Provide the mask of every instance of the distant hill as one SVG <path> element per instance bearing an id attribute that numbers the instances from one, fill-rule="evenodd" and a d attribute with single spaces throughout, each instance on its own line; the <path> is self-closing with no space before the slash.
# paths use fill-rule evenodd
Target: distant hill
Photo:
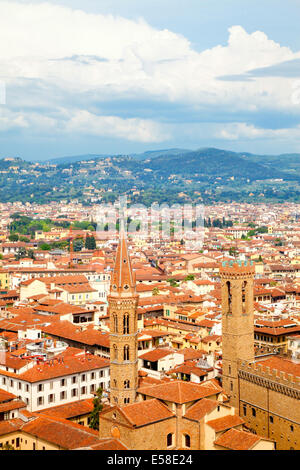
<path id="1" fill-rule="evenodd" d="M 261 156 L 248 154 L 248 160 L 259 163 L 263 162 L 267 166 L 279 169 L 292 175 L 294 174 L 300 176 L 300 154 L 296 153 L 286 153 L 288 154 L 272 155 L 265 155 Z"/>
<path id="2" fill-rule="evenodd" d="M 43 204 L 52 201 L 79 201 L 89 205 L 95 202 L 113 202 L 121 195 L 127 194 L 130 203 L 141 203 L 148 206 L 155 202 L 172 204 L 198 202 L 208 204 L 219 202 L 300 202 L 300 154 L 292 153 L 277 155 L 256 155 L 246 152 L 236 152 L 213 148 L 201 148 L 195 151 L 175 148 L 150 151 L 138 154 L 122 155 L 88 154 L 55 158 L 45 162 L 33 162 L 25 161 L 20 158 L 0 158 L 0 202 L 29 201 Z"/>
<path id="3" fill-rule="evenodd" d="M 175 148 L 150 151 L 146 151 L 142 153 L 122 154 L 117 155 L 109 154 L 86 154 L 80 155 L 59 157 L 48 160 L 47 163 L 59 165 L 66 165 L 83 161 L 97 160 L 106 158 L 129 159 L 133 161 L 142 163 L 147 160 L 151 160 L 151 165 L 146 165 L 151 169 L 164 172 L 167 176 L 169 169 L 174 174 L 174 163 L 176 169 L 175 173 L 182 170 L 184 164 L 184 171 L 187 175 L 196 172 L 203 174 L 219 176 L 243 176 L 247 178 L 257 177 L 260 171 L 262 179 L 271 178 L 281 178 L 284 171 L 285 177 L 296 177 L 300 176 L 300 154 L 295 153 L 275 155 L 257 155 L 246 152 L 236 152 L 212 148 L 201 148 L 194 151 L 186 149 L 181 149 Z M 5 162 L 5 167 L 9 164 Z"/>
<path id="4" fill-rule="evenodd" d="M 73 163 L 81 161 L 86 161 L 96 159 L 100 159 L 112 157 L 114 156 L 119 157 L 131 157 L 136 160 L 140 160 L 151 159 L 161 155 L 176 155 L 188 152 L 191 150 L 178 149 L 170 149 L 150 151 L 142 152 L 144 153 L 122 154 L 117 155 L 115 154 L 86 154 L 82 155 L 68 156 L 53 158 L 47 161 L 48 163 L 53 164 L 59 164 L 57 165 L 64 164 Z"/>
<path id="5" fill-rule="evenodd" d="M 169 153 L 156 157 L 149 162 L 148 167 L 154 171 L 158 171 L 165 176 L 178 173 L 189 176 L 197 174 L 202 176 L 225 177 L 243 177 L 251 180 L 256 179 L 283 178 L 283 176 L 280 165 L 276 166 L 265 161 L 263 157 L 256 157 L 256 161 L 249 156 L 252 154 L 239 153 L 211 148 L 204 148 L 196 151 L 173 154 Z"/>
<path id="6" fill-rule="evenodd" d="M 142 160 L 151 159 L 161 156 L 171 156 L 182 155 L 186 153 L 191 152 L 191 150 L 185 149 L 180 149 L 174 148 L 176 149 L 168 149 L 151 151 L 147 151 L 143 153 L 139 154 L 132 154 L 128 155 L 138 160 Z"/>
<path id="7" fill-rule="evenodd" d="M 87 154 L 85 155 L 69 156 L 59 157 L 48 160 L 47 159 L 47 163 L 60 165 L 61 164 L 69 164 L 81 161 L 86 161 L 96 159 L 106 158 L 109 155 L 99 154 Z M 45 163 L 45 161 L 41 162 L 39 163 Z"/>

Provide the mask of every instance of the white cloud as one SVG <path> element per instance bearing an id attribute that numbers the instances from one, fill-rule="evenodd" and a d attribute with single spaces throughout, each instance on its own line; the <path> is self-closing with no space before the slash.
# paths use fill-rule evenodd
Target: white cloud
<path id="1" fill-rule="evenodd" d="M 216 93 L 221 89 L 228 87 L 226 83 L 216 83 L 212 80 L 219 75 L 243 73 L 254 68 L 268 66 L 287 60 L 300 57 L 300 53 L 294 54 L 289 48 L 281 46 L 268 38 L 264 33 L 259 31 L 249 34 L 240 26 L 232 26 L 229 30 L 229 37 L 227 46 L 217 46 L 200 53 L 195 52 L 187 39 L 168 30 L 157 30 L 142 20 L 134 21 L 118 17 L 90 14 L 60 6 L 47 4 L 21 4 L 10 1 L 0 1 L 0 52 L 1 62 L 8 68 L 10 77 L 20 76 L 30 78 L 41 78 L 52 81 L 62 86 L 72 86 L 78 90 L 110 87 L 113 91 L 132 91 L 137 89 L 152 94 L 165 94 L 170 98 L 178 99 L 183 95 L 193 95 L 196 99 L 199 92 L 211 91 Z M 85 61 L 79 60 L 81 56 L 89 56 Z M 100 62 L 97 58 L 105 59 Z"/>
<path id="2" fill-rule="evenodd" d="M 234 140 L 273 139 L 281 140 L 290 138 L 295 139 L 300 139 L 300 125 L 291 128 L 273 129 L 258 128 L 258 127 L 244 123 L 236 122 L 238 123 L 231 123 L 227 125 L 223 125 L 218 128 L 214 135 L 216 138 L 224 140 Z"/>
<path id="3" fill-rule="evenodd" d="M 20 129 L 27 128 L 29 125 L 24 116 L 20 114 L 16 114 L 8 112 L 3 115 L 0 114 L 0 133 L 8 131 L 14 129 Z"/>
<path id="4" fill-rule="evenodd" d="M 114 136 L 142 142 L 160 142 L 170 137 L 166 127 L 152 120 L 103 115 L 93 109 L 93 100 L 102 101 L 121 98 L 132 99 L 132 108 L 136 99 L 153 99 L 199 107 L 218 106 L 233 111 L 259 112 L 265 109 L 296 111 L 292 98 L 294 91 L 292 79 L 261 77 L 250 81 L 232 82 L 217 80 L 222 75 L 243 74 L 253 69 L 269 66 L 300 57 L 300 52 L 296 53 L 268 38 L 264 32 L 258 31 L 249 34 L 240 26 L 232 26 L 229 30 L 228 43 L 197 53 L 186 38 L 167 30 L 157 30 L 142 20 L 135 21 L 109 15 L 89 14 L 83 11 L 46 3 L 40 4 L 22 4 L 12 1 L 0 1 L 0 78 L 13 88 L 19 90 L 14 94 L 7 93 L 7 108 L 16 109 L 21 102 L 23 107 L 19 114 L 29 126 L 39 126 L 39 120 L 33 116 L 40 113 L 42 126 L 43 111 L 39 111 L 37 107 L 67 107 L 65 102 L 58 103 L 58 96 L 71 95 L 73 103 L 69 103 L 68 118 L 59 110 L 56 119 L 49 116 L 51 127 L 102 136 Z M 40 83 L 40 96 L 26 97 L 27 83 Z M 238 133 L 235 126 L 223 129 L 225 139 L 243 133 L 243 122 Z M 85 93 L 93 97 L 82 106 L 78 96 Z M 246 128 L 251 139 L 251 128 Z M 12 121 L 12 126 L 17 126 L 18 122 Z M 55 120 L 62 120 L 60 126 Z"/>
<path id="5" fill-rule="evenodd" d="M 49 132 L 61 135 L 69 135 L 81 133 L 89 135 L 118 138 L 136 142 L 153 143 L 169 140 L 170 136 L 166 125 L 162 126 L 151 120 L 133 118 L 125 119 L 115 116 L 109 116 L 97 115 L 84 110 L 70 111 L 66 109 L 60 109 L 58 113 L 53 117 L 39 114 L 31 111 L 15 112 L 5 109 L 0 112 L 0 134 L 9 130 L 20 130 L 25 129 L 32 134 L 48 134 Z"/>
<path id="6" fill-rule="evenodd" d="M 80 110 L 75 113 L 66 124 L 65 130 L 68 132 L 82 132 L 93 135 L 109 137 L 110 136 L 125 139 L 130 141 L 145 142 L 160 142 L 168 139 L 169 137 L 168 132 L 162 132 L 161 127 L 156 123 L 150 120 L 136 119 L 137 118 L 124 119 L 114 116 L 98 116 L 84 110 Z"/>

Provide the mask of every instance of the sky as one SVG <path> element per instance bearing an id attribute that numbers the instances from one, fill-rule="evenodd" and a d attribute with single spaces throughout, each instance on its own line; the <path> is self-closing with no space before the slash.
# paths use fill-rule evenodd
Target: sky
<path id="1" fill-rule="evenodd" d="M 299 32 L 300 0 L 175 0 L 116 0 L 0 1 L 0 157 L 17 156 L 30 160 L 43 160 L 60 156 L 84 154 L 122 154 L 169 148 L 197 149 L 203 147 L 212 147 L 263 154 L 300 152 L 300 37 Z"/>

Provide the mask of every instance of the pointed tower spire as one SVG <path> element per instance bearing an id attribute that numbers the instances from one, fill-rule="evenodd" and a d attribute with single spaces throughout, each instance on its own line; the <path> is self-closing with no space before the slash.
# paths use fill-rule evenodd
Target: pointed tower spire
<path id="1" fill-rule="evenodd" d="M 111 294 L 115 294 L 122 295 L 130 294 L 131 295 L 135 293 L 135 285 L 136 285 L 134 273 L 133 273 L 129 256 L 124 225 L 124 219 L 121 217 L 120 224 L 119 239 L 119 243 L 116 255 L 115 265 L 111 280 L 111 288 L 110 290 Z"/>
<path id="2" fill-rule="evenodd" d="M 113 405 L 123 405 L 135 402 L 137 394 L 138 380 L 138 316 L 137 312 L 138 298 L 135 287 L 135 278 L 131 266 L 127 245 L 124 227 L 124 220 L 120 219 L 120 232 L 119 243 L 116 255 L 114 270 L 111 279 L 111 286 L 108 298 L 110 322 L 110 403 Z"/>

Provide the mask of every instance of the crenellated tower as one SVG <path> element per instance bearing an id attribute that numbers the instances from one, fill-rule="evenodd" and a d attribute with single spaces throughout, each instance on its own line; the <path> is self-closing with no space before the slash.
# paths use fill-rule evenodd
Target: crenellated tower
<path id="1" fill-rule="evenodd" d="M 120 233 L 120 238 L 115 261 L 115 265 L 111 280 L 110 293 L 108 297 L 110 321 L 110 404 L 121 406 L 128 403 L 132 403 L 136 401 L 136 392 L 138 384 L 138 358 L 137 354 L 138 348 L 137 337 L 138 333 L 137 322 L 137 310 L 138 296 L 135 289 L 136 283 L 134 274 L 131 267 L 124 230 L 122 229 Z"/>
<path id="2" fill-rule="evenodd" d="M 226 263 L 225 261 L 220 269 L 222 296 L 222 385 L 230 400 L 230 404 L 238 409 L 239 407 L 239 394 L 238 365 L 240 361 L 250 362 L 254 361 L 254 314 L 253 295 L 254 267 L 252 263 L 237 261 Z"/>

